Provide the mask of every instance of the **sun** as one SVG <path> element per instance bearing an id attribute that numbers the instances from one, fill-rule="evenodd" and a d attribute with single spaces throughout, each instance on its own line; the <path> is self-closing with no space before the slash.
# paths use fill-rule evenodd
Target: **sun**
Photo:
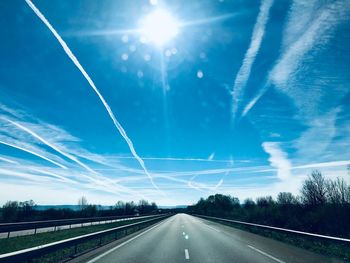
<path id="1" fill-rule="evenodd" d="M 142 36 L 147 40 L 145 41 L 151 42 L 158 46 L 162 46 L 169 41 L 175 37 L 179 32 L 179 23 L 166 10 L 161 9 L 157 9 L 152 13 L 147 16 L 141 20 L 140 25 L 140 29 Z"/>

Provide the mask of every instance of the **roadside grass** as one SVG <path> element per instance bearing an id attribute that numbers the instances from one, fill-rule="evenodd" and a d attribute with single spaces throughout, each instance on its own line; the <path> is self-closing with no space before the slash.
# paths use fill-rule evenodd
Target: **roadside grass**
<path id="1" fill-rule="evenodd" d="M 331 257 L 335 257 L 347 262 L 350 262 L 350 245 L 335 241 L 323 240 L 318 238 L 310 237 L 301 237 L 300 235 L 289 233 L 283 233 L 278 231 L 263 229 L 257 227 L 251 226 L 245 226 L 235 223 L 230 223 L 206 218 L 204 219 L 209 220 L 232 227 L 260 235 L 293 245 L 297 247 L 301 248 L 320 254 Z"/>
<path id="2" fill-rule="evenodd" d="M 34 235 L 30 235 L 22 236 L 0 239 L 0 254 L 2 254 L 20 250 L 37 246 L 78 236 L 96 232 L 120 226 L 138 222 L 145 219 L 133 219 L 135 220 L 122 221 L 97 225 L 87 226 L 82 227 L 56 231 L 52 232 L 40 233 Z"/>

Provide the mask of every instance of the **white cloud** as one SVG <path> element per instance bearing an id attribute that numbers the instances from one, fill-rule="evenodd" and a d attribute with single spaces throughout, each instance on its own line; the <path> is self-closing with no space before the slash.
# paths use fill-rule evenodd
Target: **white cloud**
<path id="1" fill-rule="evenodd" d="M 271 166 L 277 169 L 277 175 L 279 179 L 284 180 L 289 179 L 291 175 L 291 168 L 292 166 L 290 161 L 287 156 L 287 155 L 280 147 L 278 143 L 274 142 L 264 142 L 262 145 L 264 151 L 270 155 L 269 160 Z"/>

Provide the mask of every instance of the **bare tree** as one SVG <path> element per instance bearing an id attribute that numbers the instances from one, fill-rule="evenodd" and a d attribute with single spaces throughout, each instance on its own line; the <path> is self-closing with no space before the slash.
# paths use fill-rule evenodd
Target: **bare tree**
<path id="1" fill-rule="evenodd" d="M 305 205 L 321 205 L 326 203 L 327 201 L 327 196 L 326 181 L 320 171 L 315 170 L 311 174 L 308 179 L 304 181 L 301 191 L 302 199 Z"/>
<path id="2" fill-rule="evenodd" d="M 18 213 L 20 208 L 19 203 L 16 201 L 8 201 L 3 205 L 2 210 L 2 216 L 3 220 L 7 221 L 8 222 L 17 220 Z"/>
<path id="3" fill-rule="evenodd" d="M 277 203 L 280 205 L 286 206 L 289 205 L 297 204 L 298 202 L 297 198 L 291 193 L 289 192 L 280 192 L 277 197 Z"/>
<path id="4" fill-rule="evenodd" d="M 256 204 L 261 208 L 268 207 L 274 204 L 274 200 L 273 200 L 272 196 L 268 196 L 264 197 L 258 197 L 256 200 Z"/>
<path id="5" fill-rule="evenodd" d="M 88 204 L 87 200 L 85 196 L 82 196 L 82 197 L 78 199 L 78 206 L 80 211 L 83 211 L 88 205 Z"/>
<path id="6" fill-rule="evenodd" d="M 327 194 L 327 198 L 330 203 L 335 204 L 342 204 L 349 203 L 348 194 L 349 187 L 348 185 L 343 178 L 338 177 L 336 180 L 330 180 L 326 182 Z"/>

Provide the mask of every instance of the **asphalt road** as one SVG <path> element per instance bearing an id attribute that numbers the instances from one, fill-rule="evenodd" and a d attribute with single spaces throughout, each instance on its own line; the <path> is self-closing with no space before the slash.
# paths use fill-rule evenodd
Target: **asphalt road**
<path id="1" fill-rule="evenodd" d="M 271 262 L 275 263 L 290 262 L 320 263 L 325 262 L 342 262 L 337 260 L 322 256 L 287 244 L 230 227 L 188 215 L 184 214 L 177 214 L 125 240 L 106 251 L 83 261 L 91 263 L 96 262 L 100 263 L 119 262 L 127 263 L 146 262 L 196 262 L 200 263 L 213 262 Z"/>

